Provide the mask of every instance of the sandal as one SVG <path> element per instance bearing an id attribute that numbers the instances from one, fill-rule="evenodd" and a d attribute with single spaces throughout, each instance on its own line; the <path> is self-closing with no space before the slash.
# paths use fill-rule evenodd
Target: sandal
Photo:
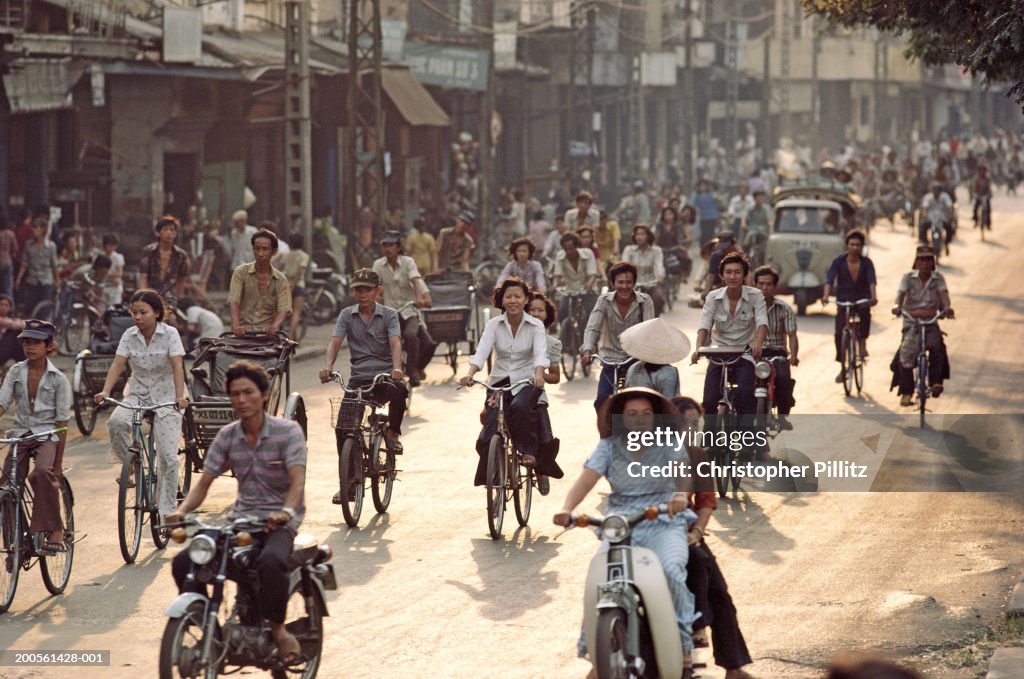
<path id="1" fill-rule="evenodd" d="M 286 636 L 281 640 L 277 640 L 278 654 L 278 659 L 281 664 L 286 665 L 293 665 L 302 661 L 302 651 L 301 646 L 295 636 L 290 633 L 286 633 Z"/>
<path id="2" fill-rule="evenodd" d="M 546 496 L 550 491 L 550 482 L 548 477 L 544 476 L 537 479 L 537 487 L 539 492 L 542 496 Z"/>
<path id="3" fill-rule="evenodd" d="M 395 455 L 401 455 L 404 449 L 402 443 L 396 439 L 397 440 L 392 440 L 387 443 L 387 447 L 389 452 Z"/>
<path id="4" fill-rule="evenodd" d="M 61 541 L 57 541 L 45 540 L 39 550 L 45 552 L 60 553 L 67 551 L 66 545 Z"/>
<path id="5" fill-rule="evenodd" d="M 529 454 L 521 454 L 520 459 L 521 464 L 526 467 L 534 467 L 536 464 L 536 456 Z"/>
<path id="6" fill-rule="evenodd" d="M 709 641 L 708 643 L 706 628 L 702 628 L 699 630 L 694 631 L 692 637 L 693 643 L 696 648 L 704 648 L 709 647 Z"/>

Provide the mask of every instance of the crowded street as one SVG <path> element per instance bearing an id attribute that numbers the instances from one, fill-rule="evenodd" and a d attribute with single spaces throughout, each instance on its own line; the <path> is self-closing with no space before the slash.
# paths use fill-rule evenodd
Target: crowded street
<path id="1" fill-rule="evenodd" d="M 348 529 L 330 498 L 337 488 L 337 458 L 327 403 L 339 387 L 319 384 L 320 350 L 292 366 L 291 387 L 303 395 L 309 415 L 305 530 L 333 547 L 338 590 L 329 593 L 321 677 L 583 677 L 587 664 L 575 657 L 586 567 L 598 543 L 587 530 L 563 531 L 550 523 L 577 471 L 598 442 L 592 406 L 595 378 L 564 381 L 550 389 L 552 427 L 563 442 L 559 460 L 566 473 L 546 497 L 534 496 L 530 526 L 520 529 L 507 517 L 502 541 L 487 535 L 484 489 L 471 485 L 481 388 L 457 390 L 450 368 L 437 357 L 414 394 L 390 511 L 376 516 L 368 502 L 358 528 Z M 1019 540 L 1024 511 L 1020 493 L 969 492 L 791 493 L 743 489 L 718 503 L 707 538 L 728 581 L 758 677 L 809 677 L 841 651 L 872 651 L 911 661 L 930 677 L 975 677 L 978 646 L 998 633 L 1000 611 L 1024 563 Z M 166 608 L 175 595 L 169 563 L 179 546 L 154 551 L 146 530 L 137 563 L 125 566 L 118 552 L 115 478 L 119 468 L 105 463 L 108 445 L 103 414 L 92 438 L 72 434 L 64 461 L 75 490 L 76 545 L 73 581 L 61 597 L 49 597 L 33 571 L 24 575 L 16 599 L 0 625 L 0 648 L 110 650 L 110 667 L 72 669 L 75 676 L 154 677 Z M 1024 198 L 999 194 L 994 201 L 993 233 L 982 243 L 967 216 L 939 269 L 945 276 L 958 319 L 944 324 L 953 372 L 942 398 L 929 400 L 929 416 L 1017 414 L 1023 404 L 1016 388 L 1024 378 L 1014 338 L 1024 320 L 1017 271 L 1009 255 L 1024 246 Z M 876 263 L 880 303 L 870 340 L 863 395 L 848 398 L 834 381 L 832 330 L 834 308 L 817 303 L 798 321 L 802 361 L 796 370 L 794 426 L 833 414 L 902 415 L 898 428 L 913 436 L 916 413 L 898 405 L 887 363 L 899 341 L 899 323 L 886 317 L 900 276 L 910 266 L 914 245 L 905 225 L 874 228 L 866 252 Z M 216 481 L 205 509 L 224 509 L 234 500 L 235 482 L 227 478 Z M 700 310 L 677 306 L 663 317 L 692 338 Z M 704 369 L 680 362 L 681 393 L 700 396 Z M 0 668 L 3 677 L 67 676 L 67 668 Z M 1020 446 L 992 452 L 1009 466 L 1019 490 Z M 330 325 L 311 329 L 301 348 L 326 346 Z M 722 677 L 706 650 L 697 653 L 708 665 L 701 676 Z M 580 508 L 600 514 L 604 488 Z M 854 419 L 835 419 L 851 424 L 833 437 L 858 437 Z M 980 461 L 971 473 L 991 474 Z M 347 351 L 338 362 L 347 373 Z"/>

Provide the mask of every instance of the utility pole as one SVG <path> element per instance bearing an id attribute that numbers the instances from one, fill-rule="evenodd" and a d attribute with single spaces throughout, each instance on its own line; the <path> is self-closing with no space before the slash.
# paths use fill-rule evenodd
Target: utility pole
<path id="1" fill-rule="evenodd" d="M 312 252 L 312 185 L 311 140 L 311 88 L 309 58 L 310 26 L 309 15 L 309 3 L 305 0 L 287 0 L 285 4 L 286 22 L 285 53 L 285 215 L 290 230 L 300 223 L 306 251 Z"/>
<path id="2" fill-rule="evenodd" d="M 568 126 L 570 147 L 572 140 L 579 140 L 587 143 L 591 150 L 585 160 L 581 163 L 574 158 L 570 148 L 566 153 L 567 163 L 571 185 L 582 174 L 578 170 L 580 166 L 593 173 L 593 121 L 594 109 L 593 86 L 593 60 L 596 23 L 596 10 L 593 0 L 573 0 L 571 13 L 573 37 L 570 59 L 568 99 L 569 122 Z M 582 105 L 576 91 L 580 85 L 585 89 Z M 570 185 L 570 190 L 576 188 Z"/>
<path id="3" fill-rule="evenodd" d="M 684 37 L 684 73 L 683 96 L 685 100 L 680 108 L 682 115 L 682 121 L 681 130 L 683 139 L 682 148 L 683 156 L 684 186 L 693 185 L 695 177 L 693 157 L 694 153 L 694 139 L 696 116 L 694 97 L 693 52 L 693 40 L 692 23 L 693 19 L 692 0 L 685 0 L 686 5 L 684 11 L 685 28 Z"/>
<path id="4" fill-rule="evenodd" d="M 727 21 L 725 53 L 725 65 L 727 72 L 726 111 L 725 109 L 726 126 L 724 143 L 730 178 L 734 179 L 737 171 L 738 159 L 736 149 L 738 137 L 738 115 L 737 117 L 739 66 L 738 62 L 739 42 L 739 30 L 738 23 L 731 18 Z"/>
<path id="5" fill-rule="evenodd" d="M 644 16 L 637 16 L 640 12 L 623 10 L 621 22 L 624 28 L 620 41 L 630 43 L 624 46 L 629 65 L 629 79 L 627 93 L 628 143 L 628 172 L 630 176 L 626 178 L 630 181 L 643 177 L 646 142 L 646 123 L 643 99 L 644 95 L 641 68 L 641 57 L 644 46 Z"/>
<path id="6" fill-rule="evenodd" d="M 492 203 L 495 184 L 493 155 L 494 143 L 492 132 L 492 122 L 494 115 L 495 103 L 494 84 L 495 80 L 494 69 L 494 0 L 481 0 L 479 7 L 479 19 L 482 30 L 480 34 L 480 47 L 488 53 L 486 87 L 480 98 L 479 140 L 480 156 L 479 207 L 478 222 L 481 226 L 480 235 L 486 230 L 496 228 L 492 219 Z"/>
<path id="7" fill-rule="evenodd" d="M 764 34 L 763 43 L 763 63 L 761 116 L 763 127 L 761 134 L 763 162 L 768 162 L 772 159 L 773 143 L 771 116 L 772 88 L 771 65 L 771 42 L 774 30 L 770 29 Z"/>
<path id="8" fill-rule="evenodd" d="M 821 37 L 816 16 L 812 16 L 811 20 L 812 42 L 812 96 L 811 100 L 812 128 L 812 148 L 816 154 L 822 146 L 820 133 L 821 117 L 821 106 L 819 68 L 819 54 L 821 47 Z"/>
<path id="9" fill-rule="evenodd" d="M 778 89 L 779 111 L 779 136 L 789 138 L 792 142 L 792 123 L 789 94 L 791 79 L 790 61 L 791 53 L 791 39 L 792 31 L 790 5 L 790 0 L 778 0 L 776 6 L 776 14 L 780 1 L 782 6 L 781 21 L 776 21 L 780 31 L 780 80 Z"/>
<path id="10" fill-rule="evenodd" d="M 345 227 L 354 234 L 360 207 L 367 207 L 373 212 L 378 224 L 382 223 L 386 208 L 386 191 L 384 171 L 384 136 L 381 91 L 382 48 L 379 0 L 348 0 L 348 52 L 347 125 L 345 129 L 345 144 L 347 155 L 344 164 L 344 194 L 343 198 Z"/>

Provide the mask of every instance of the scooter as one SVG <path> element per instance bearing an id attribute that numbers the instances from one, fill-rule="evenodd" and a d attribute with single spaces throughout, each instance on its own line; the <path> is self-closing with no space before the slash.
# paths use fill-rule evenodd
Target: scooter
<path id="1" fill-rule="evenodd" d="M 642 521 L 653 520 L 668 512 L 668 506 L 662 503 L 632 515 L 611 514 L 603 518 L 573 513 L 568 527 L 593 527 L 598 536 L 608 541 L 610 548 L 598 552 L 591 562 L 586 583 L 584 606 L 584 628 L 588 654 L 599 679 L 638 678 L 671 678 L 684 677 L 682 649 L 672 598 L 661 564 L 652 549 L 631 546 L 631 529 Z"/>

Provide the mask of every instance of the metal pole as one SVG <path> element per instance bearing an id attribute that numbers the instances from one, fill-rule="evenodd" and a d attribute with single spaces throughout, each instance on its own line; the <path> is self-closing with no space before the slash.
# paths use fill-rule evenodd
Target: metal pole
<path id="1" fill-rule="evenodd" d="M 694 136 L 696 117 L 696 111 L 694 99 L 693 50 L 693 41 L 692 26 L 693 14 L 690 0 L 686 0 L 684 44 L 685 53 L 684 58 L 684 91 L 683 95 L 685 100 L 680 108 L 683 113 L 682 120 L 684 186 L 692 185 L 695 178 L 693 156 L 694 148 Z"/>
<path id="2" fill-rule="evenodd" d="M 312 183 L 311 150 L 311 91 L 309 57 L 310 26 L 309 17 L 309 6 L 307 0 L 287 0 L 285 4 L 286 17 L 285 72 L 285 156 L 286 219 L 290 230 L 300 223 L 306 250 L 312 253 Z"/>
<path id="3" fill-rule="evenodd" d="M 488 52 L 487 78 L 486 89 L 481 93 L 479 129 L 480 157 L 479 206 L 478 222 L 485 231 L 496 227 L 492 219 L 492 194 L 494 186 L 494 174 L 492 124 L 495 106 L 494 85 L 494 38 L 493 34 L 494 14 L 494 0 L 482 0 L 479 6 L 480 23 L 484 30 L 480 36 L 481 48 Z"/>
<path id="4" fill-rule="evenodd" d="M 386 208 L 386 190 L 384 172 L 384 130 L 381 92 L 382 48 L 379 0 L 349 0 L 348 33 L 349 69 L 346 140 L 347 155 L 344 174 L 346 179 L 345 210 L 346 228 L 354 234 L 362 197 L 362 206 L 370 208 L 378 224 L 382 223 Z"/>

